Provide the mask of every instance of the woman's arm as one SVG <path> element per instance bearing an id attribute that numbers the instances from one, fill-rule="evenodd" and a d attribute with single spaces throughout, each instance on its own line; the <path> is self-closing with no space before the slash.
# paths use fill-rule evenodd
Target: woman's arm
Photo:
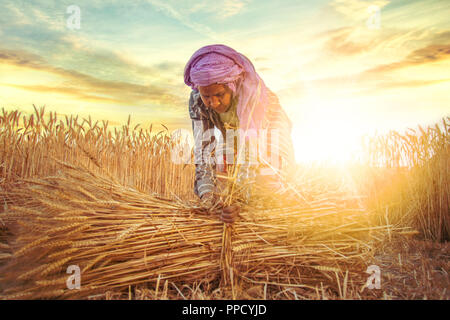
<path id="1" fill-rule="evenodd" d="M 210 120 L 203 116 L 202 116 L 198 93 L 192 91 L 189 100 L 189 112 L 192 122 L 192 126 L 195 144 L 194 149 L 195 176 L 194 185 L 194 193 L 201 198 L 206 194 L 213 192 L 216 184 L 215 167 L 215 160 L 213 155 L 215 148 L 214 125 Z"/>

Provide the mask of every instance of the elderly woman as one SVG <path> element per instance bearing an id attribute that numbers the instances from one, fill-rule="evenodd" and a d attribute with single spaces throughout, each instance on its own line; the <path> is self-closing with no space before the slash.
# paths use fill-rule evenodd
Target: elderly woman
<path id="1" fill-rule="evenodd" d="M 217 176 L 226 176 L 233 165 L 237 165 L 235 180 L 237 184 L 245 187 L 236 189 L 244 190 L 244 201 L 249 200 L 251 186 L 256 183 L 272 189 L 282 188 L 283 178 L 294 162 L 294 156 L 291 137 L 291 122 L 280 105 L 277 96 L 267 88 L 248 58 L 231 48 L 224 45 L 210 45 L 201 48 L 195 52 L 186 65 L 184 72 L 184 83 L 192 88 L 189 101 L 189 112 L 193 127 L 195 144 L 194 155 L 196 169 L 195 173 L 194 192 L 206 203 L 214 207 L 218 205 L 221 219 L 225 222 L 233 222 L 240 210 L 240 206 L 237 202 L 225 207 L 219 197 L 221 181 Z M 254 155 L 250 150 L 257 150 L 257 155 L 251 159 L 250 154 Z M 250 145 L 256 143 L 257 147 L 252 149 Z M 233 144 L 236 136 L 238 141 L 237 145 Z M 265 151 L 262 157 L 261 150 Z"/>

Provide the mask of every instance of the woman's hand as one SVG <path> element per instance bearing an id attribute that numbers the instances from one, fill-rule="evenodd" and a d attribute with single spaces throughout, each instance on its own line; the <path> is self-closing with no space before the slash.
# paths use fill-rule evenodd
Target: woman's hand
<path id="1" fill-rule="evenodd" d="M 233 223 L 239 214 L 241 209 L 239 205 L 235 204 L 228 206 L 226 206 L 221 198 L 216 196 L 212 193 L 206 193 L 201 199 L 204 205 L 210 208 L 210 210 L 214 212 L 219 214 L 219 219 L 226 223 Z"/>
<path id="2" fill-rule="evenodd" d="M 235 221 L 239 214 L 241 209 L 239 205 L 235 204 L 233 205 L 232 205 L 224 207 L 223 208 L 221 211 L 220 218 L 223 222 L 228 223 L 232 223 Z"/>

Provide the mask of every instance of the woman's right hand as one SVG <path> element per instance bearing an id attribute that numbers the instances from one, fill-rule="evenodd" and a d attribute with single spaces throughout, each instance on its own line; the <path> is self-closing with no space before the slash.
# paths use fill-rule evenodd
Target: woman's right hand
<path id="1" fill-rule="evenodd" d="M 220 220 L 226 223 L 233 223 L 239 214 L 240 212 L 240 206 L 237 204 L 226 206 L 221 198 L 215 195 L 211 192 L 203 195 L 201 198 L 202 203 L 206 206 L 212 211 L 218 213 Z"/>

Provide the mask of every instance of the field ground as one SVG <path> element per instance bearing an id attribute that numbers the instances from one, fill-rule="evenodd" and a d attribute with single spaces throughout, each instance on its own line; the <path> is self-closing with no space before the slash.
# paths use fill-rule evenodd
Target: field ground
<path id="1" fill-rule="evenodd" d="M 384 244 L 383 248 L 380 248 L 375 260 L 374 264 L 380 266 L 382 279 L 381 289 L 377 296 L 378 298 L 387 299 L 450 299 L 450 281 L 449 277 L 450 265 L 450 243 L 446 242 L 442 243 L 415 239 L 408 241 L 399 240 Z"/>
<path id="2" fill-rule="evenodd" d="M 450 280 L 449 276 L 450 266 L 450 243 L 446 242 L 442 243 L 426 240 L 398 238 L 386 242 L 381 246 L 377 250 L 373 264 L 380 267 L 381 275 L 381 289 L 371 289 L 365 288 L 362 292 L 355 290 L 345 299 L 383 300 L 450 300 Z M 155 295 L 155 287 L 137 286 L 121 291 L 107 291 L 107 293 L 89 297 L 93 300 L 101 299 L 114 300 L 132 299 L 141 300 L 166 299 L 161 291 Z M 303 296 L 297 289 L 294 295 L 292 291 L 288 291 L 273 287 L 266 289 L 274 295 L 266 298 L 289 299 L 340 299 L 339 293 L 326 294 L 303 291 Z M 182 296 L 173 289 L 169 297 L 173 299 L 175 294 L 177 299 L 229 299 L 218 290 L 207 293 L 199 289 L 196 293 L 191 290 L 181 290 L 184 296 Z M 247 290 L 245 298 L 250 299 L 264 299 L 264 286 L 260 285 Z M 362 277 L 369 277 L 365 273 Z"/>

